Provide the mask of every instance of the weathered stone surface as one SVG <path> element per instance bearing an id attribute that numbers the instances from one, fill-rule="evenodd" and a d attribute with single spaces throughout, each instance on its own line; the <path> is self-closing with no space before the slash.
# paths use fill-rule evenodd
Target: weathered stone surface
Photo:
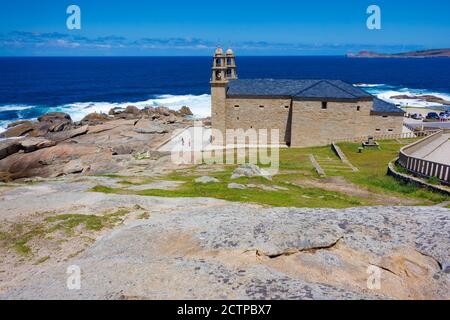
<path id="1" fill-rule="evenodd" d="M 60 263 L 54 263 L 45 268 L 41 267 L 31 276 L 0 292 L 0 299 L 123 299 L 131 296 L 146 299 L 414 299 L 449 299 L 450 245 L 450 209 L 419 207 L 371 207 L 340 210 L 334 209 L 310 209 L 264 208 L 210 199 L 174 199 L 120 195 L 95 194 L 83 192 L 79 185 L 62 184 L 50 187 L 54 189 L 61 188 L 60 193 L 41 188 L 40 201 L 35 204 L 16 200 L 31 191 L 29 186 L 27 190 L 6 192 L 0 200 L 0 205 L 8 215 L 13 210 L 51 210 L 72 211 L 66 205 L 73 202 L 78 206 L 101 212 L 106 209 L 132 204 L 152 211 L 149 219 L 123 226 L 99 239 L 95 245 L 79 256 Z M 81 267 L 83 283 L 80 290 L 66 290 L 67 268 L 70 264 Z M 381 273 L 381 288 L 373 291 L 367 287 L 369 266 L 378 266 Z"/>
<path id="2" fill-rule="evenodd" d="M 43 138 L 36 137 L 31 137 L 25 139 L 20 142 L 20 144 L 22 148 L 26 153 L 35 151 L 41 149 L 51 147 L 57 144 L 56 143 L 56 142 Z"/>
<path id="3" fill-rule="evenodd" d="M 233 183 L 229 183 L 227 187 L 230 189 L 239 189 L 244 190 L 242 189 L 247 189 L 247 187 L 245 185 L 241 184 Z"/>
<path id="4" fill-rule="evenodd" d="M 135 115 L 139 115 L 140 113 L 140 109 L 139 109 L 135 106 L 129 105 L 131 106 L 127 106 L 123 112 L 126 113 L 132 114 Z"/>
<path id="5" fill-rule="evenodd" d="M 38 129 L 37 128 L 36 124 L 30 121 L 28 121 L 21 124 L 16 125 L 10 128 L 4 132 L 0 134 L 0 137 L 8 138 L 24 136 L 24 135 L 28 134 L 34 130 Z"/>
<path id="6" fill-rule="evenodd" d="M 33 122 L 29 120 L 19 120 L 8 124 L 7 127 L 7 129 L 15 127 L 19 125 L 25 124 L 29 124 Z"/>
<path id="7" fill-rule="evenodd" d="M 108 159 L 104 153 L 97 153 L 97 148 L 94 146 L 86 146 L 75 144 L 61 143 L 55 146 L 38 150 L 28 153 L 23 154 L 19 153 L 13 154 L 6 158 L 0 160 L 0 179 L 4 180 L 11 179 L 17 179 L 37 176 L 38 177 L 49 177 L 58 176 L 66 172 L 65 165 L 72 160 L 82 159 L 84 157 L 91 157 L 91 161 L 96 159 L 94 155 L 98 156 L 98 159 Z"/>
<path id="8" fill-rule="evenodd" d="M 35 136 L 39 136 L 45 134 L 47 130 L 47 132 L 59 132 L 70 128 L 73 123 L 71 118 L 68 114 L 61 112 L 50 112 L 38 118 L 39 125 L 38 132 Z"/>
<path id="9" fill-rule="evenodd" d="M 11 127 L 0 135 L 0 137 L 7 137 L 5 138 L 25 136 L 26 135 L 34 137 L 40 137 L 45 135 L 49 132 L 58 132 L 70 129 L 73 123 L 69 115 L 65 113 L 59 112 L 51 112 L 39 117 L 37 122 L 29 121 L 23 121 L 14 123 Z"/>
<path id="10" fill-rule="evenodd" d="M 155 112 L 161 115 L 165 116 L 169 116 L 171 113 L 170 109 L 169 109 L 166 107 L 161 106 L 156 108 L 155 107 Z"/>
<path id="11" fill-rule="evenodd" d="M 203 176 L 196 179 L 195 180 L 196 183 L 206 184 L 211 183 L 216 183 L 220 182 L 220 180 L 216 178 L 208 176 Z"/>
<path id="12" fill-rule="evenodd" d="M 72 120 L 69 114 L 61 112 L 50 112 L 41 116 L 38 118 L 38 122 L 48 122 L 52 123 L 67 122 L 72 122 Z"/>
<path id="13" fill-rule="evenodd" d="M 168 131 L 167 127 L 163 124 L 157 121 L 153 121 L 149 119 L 141 118 L 136 124 L 134 130 L 135 132 L 145 134 L 160 134 L 167 133 Z"/>
<path id="14" fill-rule="evenodd" d="M 93 113 L 86 115 L 80 122 L 81 125 L 98 125 L 102 124 L 107 121 L 110 120 L 108 116 L 109 115 L 107 115 L 103 113 Z"/>
<path id="15" fill-rule="evenodd" d="M 5 158 L 20 151 L 22 147 L 20 143 L 20 140 L 13 139 L 9 140 L 0 141 L 0 160 Z"/>
<path id="16" fill-rule="evenodd" d="M 264 170 L 253 164 L 244 164 L 235 169 L 231 177 L 231 179 L 237 179 L 243 177 L 249 177 L 247 178 L 254 177 L 263 177 L 269 180 L 271 180 L 272 179 L 270 175 Z"/>
<path id="17" fill-rule="evenodd" d="M 182 106 L 178 112 L 180 114 L 183 116 L 192 116 L 193 114 L 189 107 L 185 106 L 183 106 L 183 108 Z"/>
<path id="18" fill-rule="evenodd" d="M 85 124 L 85 126 L 75 129 L 67 131 L 64 131 L 56 133 L 49 133 L 46 137 L 51 140 L 58 142 L 61 142 L 78 136 L 86 134 L 88 131 L 89 126 Z"/>
<path id="19" fill-rule="evenodd" d="M 109 115 L 116 115 L 124 112 L 124 109 L 120 107 L 116 107 L 112 108 L 109 112 Z"/>
<path id="20" fill-rule="evenodd" d="M 165 118 L 165 123 L 170 123 L 170 124 L 174 123 L 178 121 L 178 119 L 174 114 L 170 114 L 169 116 Z"/>
<path id="21" fill-rule="evenodd" d="M 117 145 L 119 146 L 114 146 L 112 149 L 112 154 L 115 155 L 123 155 L 132 154 L 135 150 L 134 146 L 132 145 Z"/>
<path id="22" fill-rule="evenodd" d="M 137 191 L 156 189 L 163 190 L 175 190 L 185 183 L 186 182 L 180 181 L 160 180 L 158 180 L 147 184 L 132 186 L 126 189 Z"/>

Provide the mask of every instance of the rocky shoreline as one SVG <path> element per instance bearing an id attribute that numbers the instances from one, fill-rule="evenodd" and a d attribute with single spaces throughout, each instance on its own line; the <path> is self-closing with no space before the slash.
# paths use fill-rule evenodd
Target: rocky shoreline
<path id="1" fill-rule="evenodd" d="M 23 178 L 38 177 L 55 177 L 70 174 L 80 173 L 99 174 L 115 173 L 130 167 L 130 163 L 137 157 L 142 158 L 159 158 L 164 155 L 156 153 L 155 149 L 161 142 L 168 138 L 175 129 L 183 128 L 191 123 L 190 117 L 192 113 L 188 107 L 183 107 L 177 112 L 164 107 L 147 107 L 141 110 L 134 106 L 129 106 L 125 109 L 115 108 L 111 109 L 109 114 L 97 113 L 91 113 L 78 122 L 74 122 L 68 114 L 60 112 L 54 112 L 43 115 L 35 121 L 20 121 L 10 124 L 5 132 L 0 135 L 0 167 L 0 181 L 9 181 Z"/>

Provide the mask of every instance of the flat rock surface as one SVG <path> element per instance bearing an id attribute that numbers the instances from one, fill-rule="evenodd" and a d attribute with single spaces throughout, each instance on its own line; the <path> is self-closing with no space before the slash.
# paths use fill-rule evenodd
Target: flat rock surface
<path id="1" fill-rule="evenodd" d="M 126 189 L 137 191 L 147 190 L 151 189 L 170 190 L 174 190 L 181 186 L 185 182 L 181 181 L 173 181 L 163 180 L 159 180 L 146 184 L 138 185 L 129 187 Z"/>
<path id="2" fill-rule="evenodd" d="M 96 184 L 93 180 L 67 183 L 50 182 L 3 191 L 0 201 L 3 210 L 0 219 L 18 213 L 35 212 L 41 208 L 74 212 L 74 207 L 87 207 L 92 213 L 110 207 L 136 204 L 150 211 L 150 218 L 121 226 L 99 238 L 93 246 L 77 257 L 36 267 L 21 281 L 9 282 L 8 286 L 0 284 L 0 299 L 125 299 L 132 298 L 155 299 L 434 299 L 449 299 L 450 245 L 450 210 L 436 207 L 372 207 L 348 209 L 312 209 L 262 208 L 258 206 L 211 199 L 189 198 L 179 199 L 93 193 L 83 191 Z M 80 266 L 82 274 L 80 290 L 68 290 L 66 269 L 72 265 Z M 380 271 L 380 289 L 368 289 L 369 267 L 375 267 Z M 30 194 L 36 195 L 28 203 L 22 203 L 16 200 Z"/>

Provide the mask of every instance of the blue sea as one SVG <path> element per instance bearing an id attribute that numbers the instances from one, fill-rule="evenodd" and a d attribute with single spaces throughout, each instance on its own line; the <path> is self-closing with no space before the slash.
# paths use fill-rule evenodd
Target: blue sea
<path id="1" fill-rule="evenodd" d="M 196 116 L 202 117 L 210 115 L 210 89 L 209 84 L 212 57 L 73 57 L 18 58 L 0 58 L 0 132 L 4 129 L 8 123 L 21 119 L 34 119 L 45 113 L 52 111 L 63 111 L 69 113 L 74 120 L 79 120 L 85 115 L 92 112 L 106 112 L 113 107 L 132 104 L 139 107 L 163 105 L 175 109 L 185 105 L 191 108 Z M 450 58 L 409 59 L 354 59 L 343 57 L 237 57 L 238 76 L 243 79 L 248 78 L 301 79 L 340 79 L 356 85 L 388 101 L 392 95 L 407 94 L 434 94 L 450 101 Z M 427 106 L 431 104 L 418 101 L 399 101 L 403 104 L 419 106 Z"/>

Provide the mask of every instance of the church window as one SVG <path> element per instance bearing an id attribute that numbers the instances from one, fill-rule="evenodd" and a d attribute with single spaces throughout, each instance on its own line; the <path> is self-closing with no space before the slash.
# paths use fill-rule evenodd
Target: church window
<path id="1" fill-rule="evenodd" d="M 360 111 L 361 109 L 361 107 L 359 106 L 357 106 L 357 111 Z"/>
<path id="2" fill-rule="evenodd" d="M 322 102 L 322 109 L 325 109 L 323 110 L 327 109 L 327 102 Z"/>

